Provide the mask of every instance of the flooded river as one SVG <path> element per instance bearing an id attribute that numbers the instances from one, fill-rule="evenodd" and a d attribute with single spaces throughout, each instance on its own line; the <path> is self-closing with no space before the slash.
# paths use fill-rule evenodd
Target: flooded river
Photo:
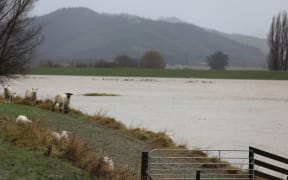
<path id="1" fill-rule="evenodd" d="M 157 131 L 165 131 L 169 134 L 179 143 L 186 143 L 190 148 L 209 149 L 242 149 L 247 150 L 250 145 L 269 150 L 288 156 L 288 146 L 287 142 L 288 136 L 288 81 L 236 80 L 187 79 L 183 78 L 144 78 L 108 77 L 52 76 L 25 76 L 27 77 L 10 82 L 11 86 L 16 91 L 17 95 L 24 96 L 25 89 L 33 87 L 38 88 L 38 95 L 40 99 L 49 98 L 53 98 L 57 93 L 70 92 L 77 94 L 71 98 L 71 106 L 81 110 L 90 114 L 94 114 L 100 111 L 105 112 L 109 115 L 124 123 L 129 127 L 142 127 Z M 118 94 L 121 96 L 109 97 L 90 97 L 82 96 L 83 93 L 95 93 L 111 93 Z"/>

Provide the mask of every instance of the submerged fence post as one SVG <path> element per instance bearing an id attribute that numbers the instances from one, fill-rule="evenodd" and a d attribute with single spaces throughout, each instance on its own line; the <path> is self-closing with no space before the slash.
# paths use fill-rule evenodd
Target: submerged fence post
<path id="1" fill-rule="evenodd" d="M 201 176 L 199 169 L 197 172 L 196 170 L 196 180 L 200 180 L 200 176 Z"/>
<path id="2" fill-rule="evenodd" d="M 141 163 L 141 180 L 148 180 L 148 152 L 142 152 Z"/>
<path id="3" fill-rule="evenodd" d="M 249 148 L 249 180 L 253 180 L 254 178 L 254 153 L 250 147 Z"/>

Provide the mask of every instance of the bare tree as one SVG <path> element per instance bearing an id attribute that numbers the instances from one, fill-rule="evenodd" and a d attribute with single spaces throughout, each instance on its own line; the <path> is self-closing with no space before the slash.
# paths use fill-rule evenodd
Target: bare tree
<path id="1" fill-rule="evenodd" d="M 284 11 L 283 12 L 278 14 L 278 15 L 273 17 L 270 29 L 270 31 L 268 35 L 268 45 L 270 49 L 269 55 L 268 58 L 268 64 L 270 69 L 272 70 L 276 70 L 287 71 L 288 65 L 288 18 L 287 13 L 288 12 Z"/>
<path id="2" fill-rule="evenodd" d="M 150 51 L 145 52 L 141 59 L 140 64 L 141 67 L 144 68 L 149 68 L 164 69 L 166 65 L 166 63 L 165 61 L 159 52 L 154 50 L 150 50 Z"/>
<path id="3" fill-rule="evenodd" d="M 10 77 L 14 74 L 23 73 L 26 65 L 32 58 L 35 47 L 39 44 L 41 40 L 40 31 L 41 30 L 40 26 L 35 24 L 34 18 L 30 17 L 28 13 L 29 13 L 33 6 L 36 0 L 1 0 L 0 3 L 0 77 Z"/>

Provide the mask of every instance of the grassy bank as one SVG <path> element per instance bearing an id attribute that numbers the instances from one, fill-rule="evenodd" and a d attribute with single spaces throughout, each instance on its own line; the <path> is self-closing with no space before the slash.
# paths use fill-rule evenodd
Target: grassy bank
<path id="1" fill-rule="evenodd" d="M 96 179 L 101 179 L 130 180 L 139 179 L 141 155 L 141 152 L 150 150 L 156 148 L 182 149 L 186 147 L 182 145 L 177 145 L 163 132 L 153 132 L 145 129 L 135 128 L 128 128 L 120 122 L 100 112 L 92 116 L 73 109 L 67 115 L 59 112 L 53 112 L 49 110 L 52 102 L 51 100 L 40 101 L 36 107 L 30 106 L 28 102 L 17 96 L 13 104 L 8 104 L 0 103 L 0 163 L 0 177 L 16 179 L 22 178 L 33 179 Z M 189 156 L 198 158 L 192 160 L 192 162 L 199 162 L 202 168 L 210 168 L 210 162 L 218 162 L 218 159 L 212 157 L 207 160 L 208 154 L 195 149 Z M 67 130 L 73 133 L 72 138 L 68 141 L 55 141 L 51 134 L 52 130 L 60 132 L 62 130 Z M 98 159 L 104 156 L 108 156 L 112 158 L 116 169 L 112 172 L 103 170 Z M 15 124 L 15 118 L 20 114 L 26 115 L 33 120 L 33 124 Z M 219 162 L 224 163 L 227 168 L 236 170 L 224 172 L 232 175 L 237 172 L 241 172 L 233 167 L 228 163 L 224 161 Z M 177 152 L 169 155 L 178 156 Z M 18 173 L 14 172 L 18 168 Z M 3 101 L 0 96 L 0 101 Z"/>
<path id="2" fill-rule="evenodd" d="M 66 75 L 89 76 L 108 76 L 141 77 L 165 77 L 188 78 L 198 78 L 221 79 L 244 79 L 267 80 L 288 80 L 288 72 L 271 71 L 257 70 L 259 71 L 253 70 L 225 70 L 227 71 L 221 70 L 204 70 L 182 69 L 181 70 L 175 69 L 147 69 L 125 68 L 76 68 L 54 67 L 40 67 L 38 68 L 29 69 L 27 73 L 33 75 Z"/>
<path id="3" fill-rule="evenodd" d="M 106 115 L 100 112 L 92 116 L 83 113 L 77 110 L 72 109 L 69 114 L 65 114 L 57 112 L 53 112 L 49 110 L 52 102 L 51 100 L 41 101 L 35 108 L 29 105 L 19 97 L 15 99 L 15 104 L 8 104 L 0 103 L 0 142 L 5 141 L 5 145 L 0 145 L 0 149 L 3 148 L 0 152 L 0 161 L 2 152 L 15 148 L 22 151 L 24 159 L 18 156 L 18 151 L 11 151 L 11 159 L 15 152 L 15 161 L 26 162 L 26 167 L 34 169 L 34 159 L 28 160 L 26 159 L 35 154 L 35 157 L 42 156 L 41 160 L 44 164 L 38 163 L 39 167 L 32 171 L 27 171 L 26 174 L 20 173 L 14 175 L 16 179 L 22 176 L 27 177 L 37 177 L 34 179 L 41 179 L 46 173 L 38 175 L 38 169 L 48 168 L 52 172 L 54 167 L 46 167 L 50 165 L 61 167 L 63 165 L 57 165 L 57 162 L 72 163 L 74 169 L 69 172 L 64 168 L 57 174 L 58 170 L 54 173 L 59 177 L 64 174 L 68 173 L 67 179 L 86 179 L 87 174 L 97 172 L 98 167 L 96 157 L 108 156 L 112 158 L 115 166 L 117 170 L 113 179 L 134 179 L 139 176 L 141 156 L 141 152 L 150 150 L 157 147 L 176 147 L 173 141 L 163 132 L 157 133 L 142 129 L 136 128 L 128 129 L 125 125 Z M 51 143 L 51 134 L 46 132 L 67 130 L 73 133 L 78 139 L 83 140 L 81 147 L 84 147 L 84 153 L 79 154 L 76 146 L 76 150 L 70 147 L 76 145 L 65 145 L 67 151 L 62 145 L 59 147 L 52 143 L 53 149 L 52 158 L 43 156 Z M 19 127 L 15 122 L 15 118 L 20 114 L 25 115 L 32 119 L 35 126 L 27 127 Z M 8 178 L 13 171 L 9 169 L 9 160 L 3 159 L 4 164 L 0 165 L 0 174 L 6 174 Z M 17 166 L 22 166 L 19 162 Z M 61 161 L 55 157 L 61 158 Z M 85 169 L 82 171 L 78 168 Z M 68 156 L 64 153 L 68 152 Z M 57 161 L 49 163 L 54 160 Z M 37 165 L 36 159 L 35 164 Z"/>
<path id="4" fill-rule="evenodd" d="M 89 179 L 89 174 L 82 170 L 73 166 L 69 163 L 56 158 L 50 158 L 46 157 L 40 152 L 34 151 L 30 151 L 26 149 L 11 146 L 6 142 L 4 140 L 4 135 L 2 131 L 0 131 L 0 179 L 61 179 Z"/>

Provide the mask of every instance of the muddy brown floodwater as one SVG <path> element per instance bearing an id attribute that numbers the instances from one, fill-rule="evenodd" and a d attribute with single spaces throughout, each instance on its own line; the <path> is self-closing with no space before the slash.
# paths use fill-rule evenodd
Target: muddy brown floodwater
<path id="1" fill-rule="evenodd" d="M 109 115 L 124 123 L 129 127 L 144 127 L 155 131 L 164 130 L 174 138 L 179 143 L 186 143 L 190 148 L 211 149 L 240 149 L 247 150 L 250 144 L 251 145 L 284 155 L 288 156 L 288 81 L 238 80 L 223 80 L 172 78 L 98 77 L 76 76 L 26 76 L 26 77 L 11 81 L 11 85 L 18 95 L 23 96 L 26 89 L 32 87 L 39 88 L 38 95 L 40 99 L 49 98 L 53 98 L 57 93 L 70 92 L 77 94 L 71 98 L 71 106 L 87 113 L 94 114 L 100 111 L 105 112 Z M 79 95 L 85 93 L 112 93 L 122 95 L 113 97 L 88 97 Z"/>

